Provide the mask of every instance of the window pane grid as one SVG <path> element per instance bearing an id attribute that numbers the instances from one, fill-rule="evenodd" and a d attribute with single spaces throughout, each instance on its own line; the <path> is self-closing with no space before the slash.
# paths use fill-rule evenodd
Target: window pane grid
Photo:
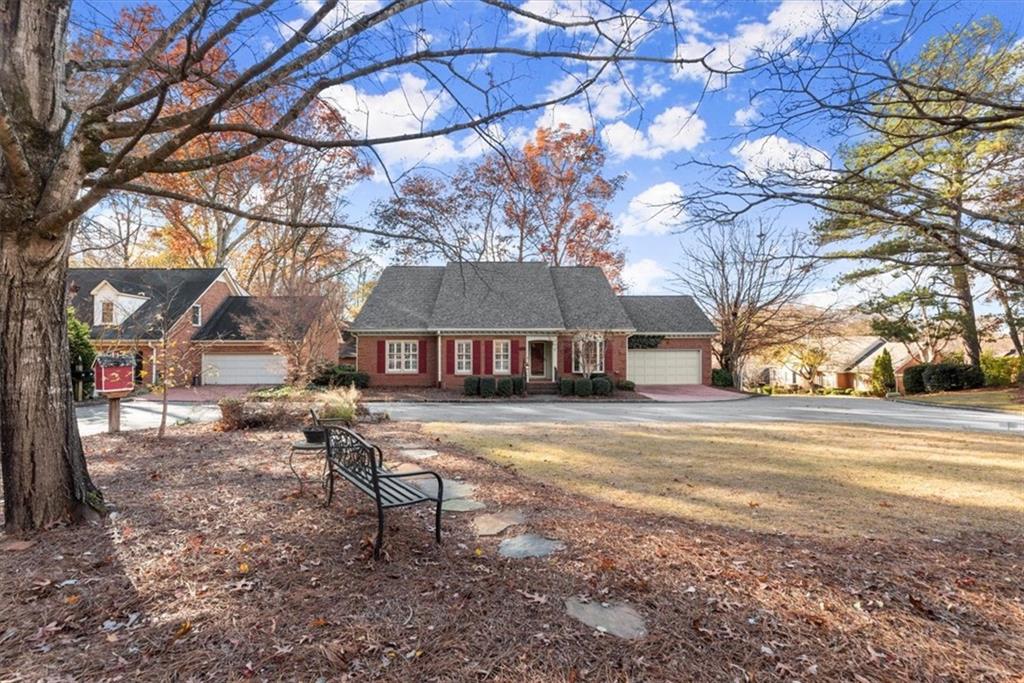
<path id="1" fill-rule="evenodd" d="M 472 341 L 456 341 L 456 373 L 463 374 L 467 374 L 472 372 Z"/>
<path id="2" fill-rule="evenodd" d="M 416 372 L 418 369 L 418 342 L 414 341 L 402 341 L 400 342 L 388 342 L 387 347 L 387 370 L 390 372 Z"/>
<path id="3" fill-rule="evenodd" d="M 494 342 L 493 359 L 493 369 L 496 374 L 500 373 L 507 374 L 510 372 L 510 342 L 507 340 L 499 340 Z"/>
<path id="4" fill-rule="evenodd" d="M 586 341 L 578 344 L 573 342 L 573 373 L 578 374 L 584 374 L 586 365 L 584 359 L 590 359 L 591 372 L 604 372 L 604 340 Z"/>

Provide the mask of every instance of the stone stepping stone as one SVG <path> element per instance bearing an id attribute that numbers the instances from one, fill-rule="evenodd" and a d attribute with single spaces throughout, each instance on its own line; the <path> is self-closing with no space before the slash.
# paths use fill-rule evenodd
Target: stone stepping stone
<path id="1" fill-rule="evenodd" d="M 442 500 L 447 500 L 459 498 L 472 498 L 475 491 L 475 485 L 463 481 L 443 479 L 443 495 Z M 424 475 L 423 477 L 406 479 L 405 481 L 419 489 L 429 496 L 437 496 L 437 483 L 435 477 Z M 420 467 L 407 462 L 391 468 L 392 472 L 406 472 L 419 471 Z"/>
<path id="2" fill-rule="evenodd" d="M 482 502 L 467 498 L 457 498 L 442 501 L 442 510 L 452 512 L 471 512 L 485 509 L 486 505 Z"/>
<path id="3" fill-rule="evenodd" d="M 480 515 L 474 518 L 473 523 L 474 530 L 478 536 L 492 536 L 497 535 L 509 527 L 525 523 L 526 519 L 525 515 L 519 510 L 506 510 Z"/>
<path id="4" fill-rule="evenodd" d="M 531 533 L 526 533 L 503 540 L 500 544 L 498 550 L 499 554 L 505 557 L 518 559 L 534 557 L 545 557 L 566 547 L 563 542 Z"/>
<path id="5" fill-rule="evenodd" d="M 608 603 L 586 602 L 573 597 L 565 599 L 565 607 L 567 614 L 573 618 L 602 633 L 608 633 L 624 639 L 634 640 L 644 638 L 647 634 L 645 622 L 643 618 L 637 610 L 627 603 Z"/>
<path id="6" fill-rule="evenodd" d="M 399 451 L 401 455 L 416 460 L 423 460 L 438 456 L 438 451 L 424 448 L 404 448 Z"/>

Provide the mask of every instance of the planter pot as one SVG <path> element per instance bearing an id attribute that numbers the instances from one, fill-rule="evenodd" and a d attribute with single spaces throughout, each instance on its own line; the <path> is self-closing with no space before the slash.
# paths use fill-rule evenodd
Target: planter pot
<path id="1" fill-rule="evenodd" d="M 322 444 L 325 440 L 325 434 L 323 429 L 318 427 L 311 427 L 302 429 L 307 443 L 314 444 Z"/>

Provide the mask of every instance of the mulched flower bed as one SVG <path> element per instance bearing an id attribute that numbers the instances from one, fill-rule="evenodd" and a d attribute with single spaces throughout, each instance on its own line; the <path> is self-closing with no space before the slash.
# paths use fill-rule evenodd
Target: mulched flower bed
<path id="1" fill-rule="evenodd" d="M 425 466 L 478 485 L 475 496 L 492 510 L 515 507 L 526 512 L 528 530 L 566 542 L 566 550 L 546 559 L 512 560 L 497 556 L 499 538 L 477 539 L 470 530 L 471 514 L 445 514 L 445 544 L 433 545 L 429 509 L 392 511 L 383 562 L 368 560 L 375 521 L 371 502 L 344 485 L 331 509 L 322 508 L 315 456 L 300 456 L 299 471 L 309 479 L 302 495 L 285 462 L 293 433 L 263 431 L 218 433 L 210 426 L 177 427 L 163 441 L 146 432 L 86 439 L 94 478 L 119 511 L 103 525 L 50 530 L 24 550 L 0 550 L 0 680 L 254 680 L 765 681 L 1017 680 L 1024 667 L 1024 540 L 985 533 L 933 541 L 819 540 L 783 535 L 745 533 L 630 511 L 577 498 L 441 443 L 427 443 L 413 425 L 385 423 L 364 428 L 391 460 L 397 443 L 420 443 L 442 452 Z M 646 619 L 648 637 L 632 642 L 594 631 L 565 615 L 563 600 L 573 596 L 632 603 Z"/>
<path id="2" fill-rule="evenodd" d="M 371 387 L 361 390 L 361 397 L 364 401 L 456 402 L 488 403 L 503 402 L 580 402 L 621 402 L 626 401 L 646 402 L 652 399 L 633 391 L 615 390 L 611 396 L 592 396 L 588 397 L 562 396 L 555 394 L 529 394 L 522 396 L 484 398 L 479 396 L 467 396 L 461 392 L 433 387 L 425 388 L 397 388 Z"/>

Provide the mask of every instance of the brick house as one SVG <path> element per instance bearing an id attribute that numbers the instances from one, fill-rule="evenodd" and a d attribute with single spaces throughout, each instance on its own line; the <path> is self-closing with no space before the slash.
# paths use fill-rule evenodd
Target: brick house
<path id="1" fill-rule="evenodd" d="M 370 374 L 371 386 L 408 386 L 460 388 L 466 375 L 525 375 L 528 385 L 538 389 L 566 376 L 579 376 L 587 369 L 643 384 L 711 384 L 711 340 L 717 330 L 689 296 L 616 296 L 603 272 L 597 267 L 555 267 L 542 263 L 477 263 L 450 263 L 445 266 L 394 266 L 386 268 L 349 330 L 356 338 L 356 369 Z M 595 332 L 598 338 L 584 345 L 573 345 L 574 335 L 581 331 Z"/>
<path id="2" fill-rule="evenodd" d="M 281 339 L 302 339 L 316 356 L 332 362 L 337 358 L 340 335 L 319 297 L 251 297 L 224 268 L 71 268 L 68 280 L 68 304 L 74 307 L 78 318 L 91 326 L 91 338 L 98 351 L 118 351 L 135 355 L 137 380 L 157 375 L 156 356 L 165 338 L 172 342 L 194 384 L 225 384 L 256 385 L 284 383 L 288 371 L 287 360 L 281 352 Z M 294 311 L 283 321 L 277 311 Z"/>

